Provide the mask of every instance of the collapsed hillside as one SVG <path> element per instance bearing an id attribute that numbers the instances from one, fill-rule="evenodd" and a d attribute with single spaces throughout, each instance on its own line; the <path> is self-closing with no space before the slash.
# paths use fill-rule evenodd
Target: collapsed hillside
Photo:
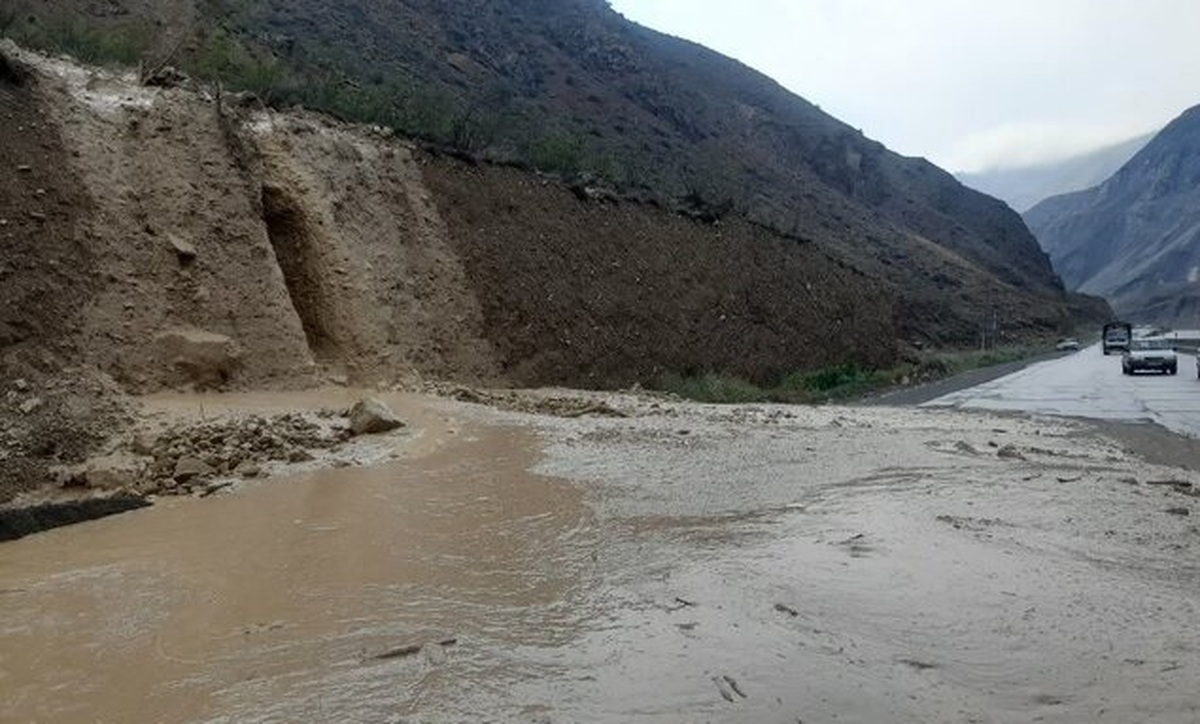
<path id="1" fill-rule="evenodd" d="M 661 208 L 588 193 L 510 168 L 479 166 L 422 152 L 378 129 L 345 126 L 313 115 L 271 113 L 245 97 L 214 97 L 188 89 L 139 86 L 128 77 L 35 56 L 9 45 L 4 91 L 17 115 L 0 129 L 9 172 L 0 206 L 6 248 L 5 353 L 46 348 L 107 373 L 127 390 L 141 392 L 180 386 L 298 386 L 332 375 L 370 384 L 423 377 L 531 385 L 549 383 L 608 386 L 643 381 L 661 370 L 718 369 L 757 378 L 844 361 L 873 366 L 890 364 L 897 352 L 893 300 L 866 276 L 831 257 L 818 245 L 780 236 L 747 222 L 704 223 Z"/>
<path id="2" fill-rule="evenodd" d="M 506 3 L 412 0 L 394 3 L 230 2 L 223 0 L 110 0 L 102 7 L 78 0 L 17 1 L 8 32 L 36 43 L 94 54 L 179 62 L 200 78 L 253 89 L 277 108 L 299 103 L 349 119 L 377 123 L 472 158 L 531 166 L 605 186 L 621 194 L 686 207 L 704 219 L 744 219 L 819 246 L 824 254 L 866 275 L 880 293 L 894 300 L 891 323 L 906 341 L 936 346 L 977 344 L 982 334 L 1014 339 L 1062 332 L 1078 320 L 1077 311 L 1101 309 L 1104 304 L 1067 296 L 1036 241 L 1005 204 L 968 189 L 928 162 L 899 156 L 757 72 L 705 48 L 629 23 L 600 0 L 518 0 Z"/>

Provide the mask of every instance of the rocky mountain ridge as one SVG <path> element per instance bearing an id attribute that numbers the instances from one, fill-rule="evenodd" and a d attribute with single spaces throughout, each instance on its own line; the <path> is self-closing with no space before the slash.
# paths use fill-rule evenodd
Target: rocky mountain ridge
<path id="1" fill-rule="evenodd" d="M 1200 326 L 1200 210 L 1200 105 L 1181 114 L 1111 177 L 1095 188 L 1047 199 L 1026 213 L 1024 218 L 1050 256 L 1069 288 L 1107 297 L 1118 313 L 1136 321 L 1193 327 Z"/>

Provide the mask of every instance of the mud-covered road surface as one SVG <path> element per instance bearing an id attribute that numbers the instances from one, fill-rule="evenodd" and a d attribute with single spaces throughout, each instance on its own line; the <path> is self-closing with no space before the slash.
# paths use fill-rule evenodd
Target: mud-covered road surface
<path id="1" fill-rule="evenodd" d="M 1098 344 L 1067 355 L 1034 364 L 1013 373 L 973 386 L 955 390 L 926 402 L 928 406 L 1049 414 L 1095 419 L 1152 422 L 1178 433 L 1192 437 L 1200 437 L 1200 382 L 1195 354 L 1178 353 L 1178 372 L 1175 376 L 1146 371 L 1123 376 L 1120 355 L 1103 355 Z"/>
<path id="2" fill-rule="evenodd" d="M 1147 464 L 1069 421 L 950 411 L 869 408 L 711 407 L 616 395 L 606 401 L 631 417 L 562 419 L 513 413 L 433 398 L 390 400 L 413 424 L 388 440 L 396 448 L 389 462 L 268 480 L 205 499 L 170 499 L 156 507 L 0 544 L 0 721 L 683 722 L 1192 722 L 1200 718 L 1199 533 L 1191 513 L 1200 476 L 1190 470 Z"/>

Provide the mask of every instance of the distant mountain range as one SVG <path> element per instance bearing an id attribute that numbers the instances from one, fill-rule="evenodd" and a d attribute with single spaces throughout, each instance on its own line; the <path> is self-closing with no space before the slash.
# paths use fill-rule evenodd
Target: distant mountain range
<path id="1" fill-rule="evenodd" d="M 1114 173 L 1148 143 L 1154 134 L 1146 134 L 1125 141 L 1055 162 L 971 173 L 957 173 L 957 178 L 967 186 L 1003 200 L 1019 212 L 1024 212 L 1049 197 L 1086 189 L 1101 183 Z"/>
<path id="2" fill-rule="evenodd" d="M 1113 175 L 1096 187 L 1044 200 L 1023 215 L 1069 288 L 1106 297 L 1118 313 L 1134 321 L 1200 328 L 1200 105 L 1181 114 Z"/>

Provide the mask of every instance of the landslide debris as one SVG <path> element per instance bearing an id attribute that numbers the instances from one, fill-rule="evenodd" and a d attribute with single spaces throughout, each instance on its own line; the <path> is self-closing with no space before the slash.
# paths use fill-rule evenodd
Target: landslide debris
<path id="1" fill-rule="evenodd" d="M 314 460 L 314 451 L 332 449 L 351 438 L 350 432 L 343 419 L 327 411 L 322 418 L 301 413 L 288 413 L 271 416 L 250 415 L 243 417 L 172 425 L 152 441 L 136 438 L 128 444 L 132 451 L 147 451 L 150 459 L 138 486 L 149 493 L 188 494 L 204 490 L 214 477 L 234 474 L 255 478 L 269 462 L 299 463 Z"/>
<path id="2" fill-rule="evenodd" d="M 130 401 L 110 378 L 86 368 L 67 368 L 60 374 L 50 374 L 14 356 L 0 363 L 0 507 L 20 494 L 48 484 L 54 479 L 53 467 L 80 463 L 97 450 L 112 436 L 127 428 L 134 420 Z"/>
<path id="3" fill-rule="evenodd" d="M 529 413 L 569 418 L 590 415 L 605 417 L 629 417 L 628 413 L 613 407 L 608 402 L 585 395 L 547 395 L 532 391 L 504 390 L 486 390 L 456 385 L 432 385 L 429 391 L 458 401 L 484 405 L 507 411 Z"/>

